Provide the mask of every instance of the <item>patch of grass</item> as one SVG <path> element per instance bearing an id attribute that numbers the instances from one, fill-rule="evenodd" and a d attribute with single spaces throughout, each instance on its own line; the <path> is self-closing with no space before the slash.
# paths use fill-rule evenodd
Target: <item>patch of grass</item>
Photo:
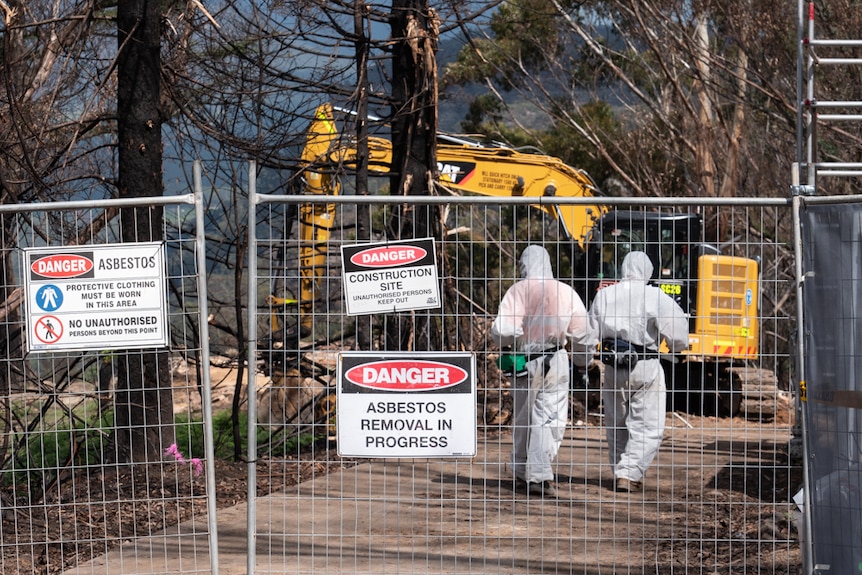
<path id="1" fill-rule="evenodd" d="M 256 433 L 256 443 L 259 447 L 259 451 L 266 451 L 267 456 L 283 456 L 296 453 L 312 445 L 316 439 L 312 434 L 305 434 L 298 436 L 285 436 L 281 430 L 274 432 L 258 426 Z M 175 425 L 177 444 L 181 451 L 191 457 L 205 458 L 204 427 L 202 419 L 178 418 Z M 221 459 L 232 459 L 234 454 L 234 439 L 233 424 L 230 411 L 222 411 L 213 415 L 213 441 L 215 457 Z M 241 444 L 240 452 L 246 455 L 248 447 L 248 414 L 242 411 L 238 418 L 238 428 Z"/>
<path id="2" fill-rule="evenodd" d="M 87 467 L 98 467 L 105 464 L 108 458 L 114 426 L 113 412 L 105 411 L 87 420 L 79 419 L 71 426 L 68 421 L 18 432 L 12 436 L 9 455 L 0 471 L 0 488 L 9 489 L 14 493 L 28 492 L 30 497 L 43 492 L 66 470 Z M 259 451 L 275 457 L 297 454 L 312 445 L 316 438 L 310 434 L 292 436 L 285 433 L 285 427 L 274 430 L 258 426 L 256 439 Z M 176 446 L 185 458 L 205 459 L 204 424 L 202 418 L 190 418 L 184 416 L 175 419 Z M 214 414 L 213 425 L 214 454 L 217 459 L 234 459 L 234 438 L 233 425 L 230 410 Z M 238 419 L 238 433 L 241 443 L 240 453 L 246 455 L 248 446 L 248 415 L 242 412 Z"/>
<path id="3" fill-rule="evenodd" d="M 17 490 L 24 488 L 32 494 L 40 493 L 57 478 L 62 471 L 70 467 L 87 467 L 101 465 L 104 461 L 110 438 L 109 431 L 114 425 L 112 413 L 102 413 L 89 420 L 78 420 L 72 425 L 45 426 L 19 432 L 13 435 L 12 452 L 0 477 L 0 485 Z"/>

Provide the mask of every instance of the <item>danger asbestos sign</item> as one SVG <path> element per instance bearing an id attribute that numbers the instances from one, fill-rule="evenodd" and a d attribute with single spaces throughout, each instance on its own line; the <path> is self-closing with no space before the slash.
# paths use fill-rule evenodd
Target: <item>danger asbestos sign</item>
<path id="1" fill-rule="evenodd" d="M 24 250 L 28 350 L 34 352 L 80 350 L 111 350 L 133 348 L 164 347 L 168 341 L 164 245 L 158 242 L 43 248 L 32 248 Z"/>
<path id="2" fill-rule="evenodd" d="M 434 242 L 432 238 L 392 243 L 366 244 L 342 247 L 342 274 L 348 315 L 360 315 L 435 308 L 440 307 L 441 303 Z"/>
<path id="3" fill-rule="evenodd" d="M 337 426 L 339 454 L 344 456 L 367 457 L 472 457 L 476 452 L 476 406 L 475 355 L 470 353 L 398 353 L 344 352 L 338 357 Z"/>

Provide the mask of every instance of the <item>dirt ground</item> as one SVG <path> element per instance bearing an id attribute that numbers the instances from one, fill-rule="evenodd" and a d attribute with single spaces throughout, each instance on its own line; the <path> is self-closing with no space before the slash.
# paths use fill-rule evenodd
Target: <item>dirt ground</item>
<path id="1" fill-rule="evenodd" d="M 152 533 L 206 513 L 204 478 L 188 470 L 162 464 L 113 470 L 83 468 L 55 484 L 45 501 L 24 511 L 3 509 L 1 538 L 3 574 L 52 575 L 105 553 L 140 533 Z M 686 516 L 698 519 L 695 529 L 722 539 L 749 538 L 753 545 L 795 539 L 794 528 L 784 508 L 802 481 L 798 470 L 788 465 L 783 446 L 754 441 L 742 449 L 757 449 L 762 465 L 740 465 L 720 470 L 711 478 L 697 478 L 711 489 L 708 500 L 692 504 Z M 316 444 L 313 451 L 270 470 L 265 461 L 258 462 L 258 495 L 265 495 L 290 488 L 298 483 L 353 466 L 354 462 L 340 460 L 333 444 Z M 702 418 L 687 416 L 670 416 L 685 433 L 685 442 L 691 441 L 690 429 L 706 430 L 696 441 L 706 445 L 720 441 L 732 431 L 740 434 L 757 429 L 758 424 L 736 418 Z M 247 501 L 247 463 L 220 460 L 215 462 L 217 508 L 222 509 Z M 653 560 L 658 564 L 685 566 L 689 561 L 702 562 L 723 553 L 718 547 L 699 551 L 706 556 L 691 556 L 691 549 L 679 549 L 679 541 L 661 544 Z M 233 380 L 230 366 L 213 369 L 213 410 L 230 408 Z M 799 565 L 799 570 L 764 570 L 760 553 L 754 566 L 737 562 L 746 572 L 801 573 L 801 558 L 798 545 L 769 560 L 772 565 Z M 573 424 L 586 435 L 601 438 L 601 418 L 582 406 Z M 679 477 L 667 473 L 654 487 L 658 492 L 684 501 L 688 481 L 680 483 Z M 598 497 L 605 497 L 608 486 L 602 477 L 575 478 L 562 473 L 560 480 L 570 483 L 573 490 L 580 481 Z M 482 397 L 489 409 L 485 421 L 499 420 L 506 404 L 498 398 L 491 402 Z M 728 501 L 742 489 L 747 504 L 734 510 L 715 502 Z M 642 537 L 660 539 L 658 532 L 650 534 L 646 523 L 638 528 L 647 530 Z M 487 430 L 481 432 L 480 444 L 490 438 Z M 666 435 L 666 443 L 674 444 L 673 431 Z M 728 560 L 725 572 L 736 572 Z"/>
<path id="2" fill-rule="evenodd" d="M 136 534 L 154 533 L 206 513 L 204 477 L 195 477 L 193 473 L 176 473 L 175 466 L 149 465 L 107 473 L 82 471 L 60 483 L 41 506 L 19 511 L 4 509 L 0 537 L 3 552 L 0 561 L 3 575 L 48 575 L 61 573 L 71 566 L 86 561 L 128 541 Z M 268 470 L 264 464 L 257 487 L 258 495 L 265 495 L 283 489 L 342 466 L 334 450 L 325 456 L 319 450 L 314 453 L 315 461 L 301 461 L 279 466 L 277 471 Z M 247 500 L 248 464 L 216 459 L 215 466 L 217 509 L 229 508 Z M 335 462 L 326 466 L 320 464 L 321 459 Z"/>

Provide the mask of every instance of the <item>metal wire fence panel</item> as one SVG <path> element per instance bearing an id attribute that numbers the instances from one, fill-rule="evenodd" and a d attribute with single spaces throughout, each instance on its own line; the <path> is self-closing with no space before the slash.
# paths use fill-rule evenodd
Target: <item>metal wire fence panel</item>
<path id="1" fill-rule="evenodd" d="M 0 569 L 5 574 L 48 574 L 66 572 L 113 573 L 130 568 L 149 573 L 177 572 L 165 560 L 183 556 L 182 573 L 212 572 L 210 555 L 198 556 L 183 535 L 207 540 L 213 533 L 206 514 L 212 503 L 213 459 L 207 456 L 213 426 L 202 415 L 210 380 L 197 374 L 208 351 L 199 338 L 207 333 L 198 316 L 206 307 L 206 293 L 201 291 L 197 207 L 193 195 L 173 198 L 3 206 L 0 215 L 3 305 L 0 311 L 0 337 L 4 349 L 0 361 L 0 514 Z"/>
<path id="2" fill-rule="evenodd" d="M 791 207 L 781 200 L 602 200 L 593 228 L 569 237 L 554 218 L 557 206 L 580 209 L 576 199 L 438 198 L 259 196 L 251 192 L 247 307 L 249 362 L 224 362 L 210 356 L 207 331 L 208 308 L 207 283 L 223 294 L 236 274 L 203 259 L 200 205 L 166 198 L 163 207 L 104 204 L 0 207 L 4 249 L 3 384 L 2 572 L 75 573 L 247 572 L 264 573 L 798 573 L 802 565 L 794 496 L 802 485 L 795 389 L 795 287 Z M 643 478 L 642 490 L 619 491 L 612 468 L 601 361 L 568 372 L 565 427 L 553 468 L 553 495 L 529 492 L 512 469 L 515 379 L 500 368 L 503 351 L 489 329 L 505 293 L 520 277 L 518 258 L 531 243 L 546 248 L 556 277 L 578 290 L 588 307 L 597 291 L 618 280 L 623 255 L 642 249 L 655 264 L 654 282 L 689 312 L 689 350 L 662 361 L 668 391 L 661 448 Z M 103 276 L 95 276 L 60 304 L 43 282 L 26 282 L 34 258 L 85 249 L 121 261 L 139 256 L 115 246 L 132 238 L 164 246 L 167 346 L 140 351 L 130 331 L 103 340 L 86 332 L 105 320 L 122 330 L 150 301 L 146 293 L 127 295 L 121 314 Z M 229 463 L 237 452 L 216 450 L 246 422 L 247 463 Z M 71 336 L 71 319 L 80 338 L 95 337 L 98 345 L 67 350 L 56 344 Z M 69 328 L 61 332 L 43 320 L 50 315 Z M 213 398 L 209 379 L 219 373 L 219 396 Z M 76 301 L 85 311 L 74 317 L 65 307 Z M 232 493 L 237 486 L 247 492 L 249 506 Z M 52 259 L 48 270 L 77 265 Z M 29 346 L 37 332 L 47 341 Z M 250 394 L 239 387 L 254 380 Z"/>
<path id="3" fill-rule="evenodd" d="M 802 485 L 794 379 L 795 295 L 792 213 L 786 201 L 652 200 L 601 200 L 594 230 L 568 238 L 553 215 L 557 205 L 576 206 L 587 202 L 550 198 L 437 198 L 253 196 L 253 264 L 250 362 L 265 376 L 251 398 L 253 438 L 248 452 L 253 480 L 249 493 L 249 570 L 259 573 L 800 573 L 802 561 L 792 498 Z M 547 249 L 557 278 L 574 287 L 589 306 L 597 289 L 619 280 L 618 262 L 630 251 L 646 251 L 655 265 L 654 281 L 690 313 L 690 350 L 662 362 L 668 388 L 662 447 L 646 473 L 641 492 L 618 492 L 611 464 L 602 387 L 604 369 L 598 360 L 570 375 L 566 429 L 554 465 L 554 497 L 530 494 L 513 473 L 513 379 L 497 366 L 502 351 L 489 330 L 504 293 L 519 277 L 518 258 L 530 243 Z M 349 380 L 340 361 L 357 352 L 422 363 L 438 352 L 469 353 L 475 357 L 476 455 L 410 456 L 410 446 L 457 441 L 416 405 L 425 403 L 403 386 L 375 401 L 343 392 Z M 432 238 L 439 280 L 427 288 L 440 295 L 439 306 L 399 310 L 399 301 L 422 291 L 403 270 L 406 264 L 389 260 L 358 276 L 342 256 L 368 244 L 400 247 L 413 238 Z M 368 454 L 340 454 L 339 437 L 368 447 Z M 350 297 L 373 307 L 350 314 Z M 257 496 L 259 484 L 280 485 L 283 489 Z M 529 206 L 540 200 L 545 211 Z"/>

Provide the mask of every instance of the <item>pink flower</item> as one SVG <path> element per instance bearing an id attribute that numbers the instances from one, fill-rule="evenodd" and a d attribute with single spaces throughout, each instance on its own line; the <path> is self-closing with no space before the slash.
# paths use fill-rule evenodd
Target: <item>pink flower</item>
<path id="1" fill-rule="evenodd" d="M 186 463 L 186 460 L 176 444 L 173 444 L 164 450 L 165 455 L 172 457 L 179 463 Z M 187 462 L 191 463 L 193 470 L 195 478 L 203 473 L 203 466 L 202 461 L 198 458 L 193 458 Z"/>
<path id="2" fill-rule="evenodd" d="M 179 450 L 177 445 L 174 443 L 169 446 L 169 447 L 165 449 L 165 455 L 173 457 L 176 461 L 181 463 L 185 463 L 185 460 L 182 454 Z"/>

